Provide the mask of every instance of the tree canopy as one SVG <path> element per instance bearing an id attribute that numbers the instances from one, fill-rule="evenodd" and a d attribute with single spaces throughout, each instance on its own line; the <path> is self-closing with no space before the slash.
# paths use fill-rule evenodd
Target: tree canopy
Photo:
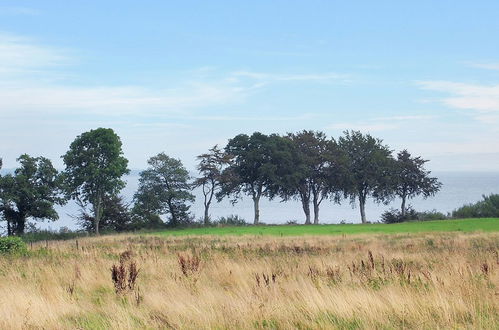
<path id="1" fill-rule="evenodd" d="M 91 204 L 94 221 L 95 232 L 99 234 L 99 223 L 101 219 L 104 207 L 103 202 L 105 198 L 118 194 L 126 184 L 122 177 L 130 172 L 127 167 L 128 161 L 123 154 L 121 141 L 117 134 L 111 129 L 107 128 L 99 128 L 84 133 L 78 136 L 71 144 L 66 154 L 62 156 L 66 168 L 63 174 L 65 187 L 68 196 L 76 200 L 81 207 Z"/>
<path id="2" fill-rule="evenodd" d="M 151 157 L 148 161 L 149 168 L 140 173 L 139 187 L 134 197 L 135 202 L 134 213 L 138 216 L 155 218 L 159 215 L 168 215 L 168 225 L 175 226 L 190 221 L 189 206 L 186 204 L 194 201 L 194 196 L 190 193 L 191 187 L 189 183 L 190 176 L 180 160 L 172 158 L 164 153 L 159 153 L 158 155 Z"/>
<path id="3" fill-rule="evenodd" d="M 49 159 L 42 157 L 32 157 L 26 154 L 22 154 L 17 160 L 21 164 L 12 174 L 8 174 L 0 178 L 0 209 L 7 223 L 7 230 L 9 235 L 23 235 L 25 228 L 27 219 L 44 220 L 42 219 L 56 220 L 59 218 L 54 206 L 64 204 L 65 200 L 61 196 L 59 175 Z"/>
<path id="4" fill-rule="evenodd" d="M 442 185 L 437 178 L 430 176 L 431 172 L 424 169 L 424 165 L 429 160 L 425 160 L 420 157 L 412 157 L 410 153 L 406 150 L 403 150 L 398 153 L 394 168 L 392 175 L 394 194 L 402 199 L 401 210 L 402 217 L 404 217 L 406 213 L 406 200 L 420 195 L 426 198 L 432 196 L 438 192 Z"/>
<path id="5" fill-rule="evenodd" d="M 343 136 L 339 137 L 339 146 L 345 156 L 346 166 L 344 188 L 344 192 L 351 197 L 352 202 L 358 198 L 362 224 L 366 222 L 365 205 L 368 197 L 372 197 L 376 202 L 388 202 L 392 195 L 392 188 L 390 185 L 394 161 L 388 146 L 384 145 L 382 140 L 373 137 L 369 134 L 363 134 L 358 131 L 345 131 Z"/>

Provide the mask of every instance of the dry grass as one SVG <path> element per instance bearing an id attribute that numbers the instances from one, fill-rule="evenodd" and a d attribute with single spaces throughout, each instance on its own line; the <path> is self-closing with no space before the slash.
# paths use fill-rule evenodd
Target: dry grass
<path id="1" fill-rule="evenodd" d="M 44 244 L 35 245 L 29 257 L 2 257 L 0 264 L 0 329 L 44 329 L 211 328 L 340 328 L 344 329 L 367 328 L 497 328 L 499 324 L 499 234 L 448 234 L 427 234 L 330 237 L 262 237 L 248 236 L 160 237 L 121 236 L 81 239 L 77 251 L 75 241 L 51 242 L 47 250 Z M 111 268 L 122 264 L 135 265 L 138 276 L 133 286 L 123 284 L 118 291 L 112 279 Z"/>

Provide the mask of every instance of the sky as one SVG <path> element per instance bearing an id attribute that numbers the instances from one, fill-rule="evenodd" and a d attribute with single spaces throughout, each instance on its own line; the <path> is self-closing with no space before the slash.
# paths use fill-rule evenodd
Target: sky
<path id="1" fill-rule="evenodd" d="M 307 129 L 320 130 L 337 139 L 346 129 L 360 130 L 380 138 L 395 151 L 405 149 L 430 161 L 426 167 L 435 171 L 499 171 L 499 1 L 257 1 L 92 1 L 6 1 L 0 0 L 0 155 L 6 168 L 16 167 L 16 158 L 23 153 L 50 158 L 57 168 L 63 168 L 61 157 L 78 134 L 99 127 L 111 127 L 122 138 L 124 152 L 132 169 L 145 169 L 147 159 L 161 151 L 180 159 L 190 171 L 195 170 L 196 156 L 240 133 L 285 133 Z"/>

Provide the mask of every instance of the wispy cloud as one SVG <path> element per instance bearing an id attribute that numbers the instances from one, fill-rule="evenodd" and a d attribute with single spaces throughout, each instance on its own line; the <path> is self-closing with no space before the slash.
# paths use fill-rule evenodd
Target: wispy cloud
<path id="1" fill-rule="evenodd" d="M 21 15 L 34 16 L 39 15 L 41 14 L 40 10 L 32 8 L 19 6 L 0 6 L 0 15 Z"/>
<path id="2" fill-rule="evenodd" d="M 340 130 L 342 131 L 347 130 L 355 130 L 368 133 L 375 132 L 391 130 L 398 129 L 399 125 L 391 123 L 384 123 L 362 122 L 344 122 L 342 123 L 336 123 L 331 125 L 327 127 L 327 129 Z"/>
<path id="3" fill-rule="evenodd" d="M 12 78 L 12 75 L 16 75 L 36 72 L 51 67 L 69 64 L 69 58 L 63 50 L 45 46 L 38 45 L 32 40 L 14 35 L 0 32 L 0 79 Z"/>
<path id="4" fill-rule="evenodd" d="M 236 71 L 231 74 L 232 77 L 237 78 L 245 78 L 252 79 L 258 81 L 263 84 L 267 84 L 275 82 L 289 82 L 298 81 L 305 82 L 303 81 L 314 82 L 337 82 L 344 83 L 349 82 L 350 77 L 346 74 L 342 74 L 330 72 L 324 73 L 316 73 L 294 74 L 281 74 L 261 72 L 245 71 Z"/>
<path id="5" fill-rule="evenodd" d="M 335 123 L 327 127 L 328 129 L 339 130 L 356 130 L 369 133 L 374 132 L 387 131 L 400 129 L 406 125 L 415 121 L 431 120 L 438 117 L 433 115 L 405 115 L 401 116 L 395 115 L 396 116 L 375 117 L 361 121 L 351 122 L 347 122 Z"/>
<path id="6" fill-rule="evenodd" d="M 466 109 L 473 110 L 480 114 L 495 112 L 499 111 L 499 85 L 493 85 L 471 84 L 447 81 L 421 81 L 417 83 L 422 89 L 435 91 L 448 94 L 448 96 L 438 99 L 438 101 L 450 107 L 461 109 Z"/>
<path id="7" fill-rule="evenodd" d="M 477 68 L 491 70 L 499 70 L 499 62 L 467 62 L 468 65 L 472 67 Z"/>

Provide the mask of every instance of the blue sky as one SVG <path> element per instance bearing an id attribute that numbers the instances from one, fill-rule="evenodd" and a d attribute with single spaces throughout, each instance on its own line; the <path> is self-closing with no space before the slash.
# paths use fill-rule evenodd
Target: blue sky
<path id="1" fill-rule="evenodd" d="M 15 158 L 22 153 L 47 156 L 59 167 L 63 167 L 60 158 L 76 135 L 95 127 L 111 127 L 120 135 L 132 168 L 143 168 L 150 156 L 162 151 L 181 159 L 191 171 L 195 166 L 195 156 L 239 133 L 258 131 L 283 133 L 305 129 L 322 130 L 336 138 L 344 129 L 358 129 L 381 138 L 395 150 L 406 149 L 431 160 L 429 169 L 454 171 L 465 170 L 488 171 L 499 170 L 499 36 L 499 1 L 230 1 L 5 1 L 0 1 L 0 154 L 6 167 L 16 167 Z"/>

